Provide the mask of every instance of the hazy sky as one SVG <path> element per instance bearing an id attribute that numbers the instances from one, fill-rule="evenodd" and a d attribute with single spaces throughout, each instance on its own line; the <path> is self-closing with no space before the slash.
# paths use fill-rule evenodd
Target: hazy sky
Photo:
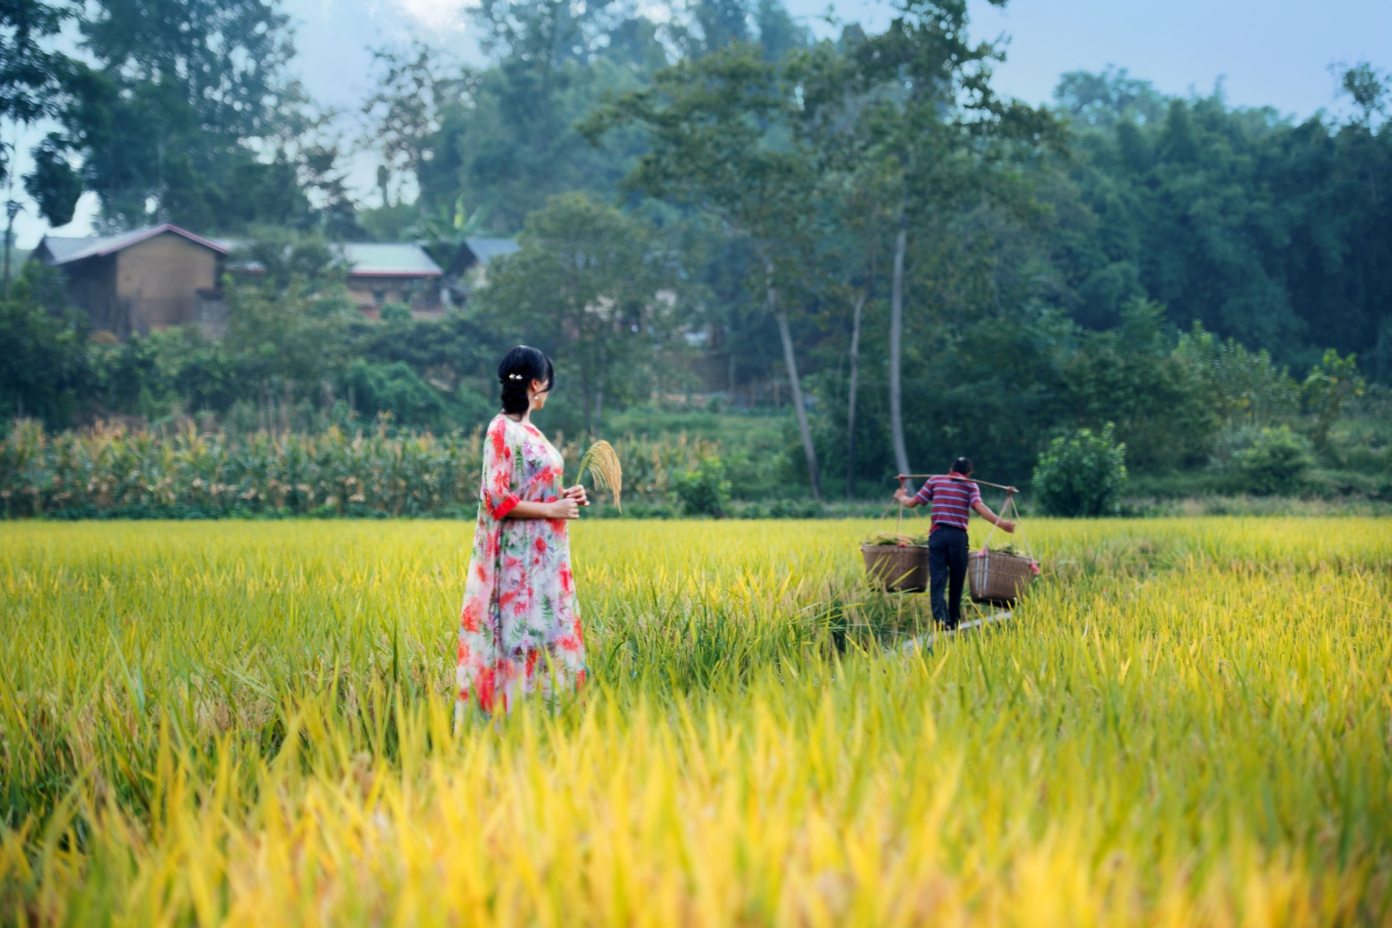
<path id="1" fill-rule="evenodd" d="M 1170 0 L 1164 3 L 1139 3 L 1134 0 L 1013 0 L 1003 12 L 980 0 L 971 0 L 974 37 L 1009 37 L 1008 60 L 996 69 L 998 91 L 1038 104 L 1049 101 L 1060 74 L 1072 70 L 1099 70 L 1110 64 L 1129 69 L 1131 76 L 1151 80 L 1163 93 L 1209 93 L 1220 79 L 1230 105 L 1275 107 L 1284 114 L 1305 118 L 1320 110 L 1345 113 L 1330 66 L 1368 60 L 1381 69 L 1392 70 L 1392 0 Z M 368 48 L 420 38 L 451 50 L 466 60 L 478 60 L 477 48 L 463 17 L 469 0 L 286 0 L 285 6 L 298 23 L 296 68 L 309 93 L 322 104 L 353 112 L 373 85 Z M 834 17 L 876 28 L 888 20 L 890 6 L 870 0 L 835 0 Z M 823 36 L 833 29 L 824 21 L 828 0 L 785 0 L 793 14 Z M 21 247 L 32 247 L 47 229 L 32 216 L 23 213 L 17 225 Z M 361 191 L 371 189 L 374 169 L 369 156 L 360 156 L 353 175 Z M 93 210 L 85 199 L 78 217 L 63 233 L 84 235 Z"/>

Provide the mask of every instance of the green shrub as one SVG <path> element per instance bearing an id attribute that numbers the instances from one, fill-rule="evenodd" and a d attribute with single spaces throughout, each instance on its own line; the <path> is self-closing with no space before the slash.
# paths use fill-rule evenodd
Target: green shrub
<path id="1" fill-rule="evenodd" d="M 402 425 L 426 428 L 437 426 L 445 410 L 445 404 L 439 394 L 407 364 L 399 361 L 385 364 L 355 359 L 347 368 L 342 379 L 342 389 L 353 397 L 353 405 L 360 414 L 370 417 L 389 411 Z"/>
<path id="2" fill-rule="evenodd" d="M 1112 515 L 1119 513 L 1122 493 L 1126 483 L 1125 444 L 1114 442 L 1114 426 L 1109 422 L 1100 435 L 1094 435 L 1090 429 L 1081 429 L 1072 438 L 1058 437 L 1041 456 L 1034 470 L 1032 487 L 1045 514 L 1073 517 Z"/>
<path id="3" fill-rule="evenodd" d="M 706 457 L 691 471 L 675 473 L 672 479 L 672 491 L 680 504 L 685 515 L 721 517 L 725 515 L 731 492 L 731 482 L 726 478 L 724 465 L 720 457 Z"/>
<path id="4" fill-rule="evenodd" d="M 386 303 L 380 311 L 379 315 L 381 322 L 411 322 L 413 317 L 408 306 L 401 303 Z"/>
<path id="5" fill-rule="evenodd" d="M 1288 495 L 1297 492 L 1304 482 L 1305 476 L 1313 465 L 1310 442 L 1283 425 L 1279 428 L 1264 428 L 1251 446 L 1236 455 L 1236 462 L 1245 490 L 1260 495 Z"/>

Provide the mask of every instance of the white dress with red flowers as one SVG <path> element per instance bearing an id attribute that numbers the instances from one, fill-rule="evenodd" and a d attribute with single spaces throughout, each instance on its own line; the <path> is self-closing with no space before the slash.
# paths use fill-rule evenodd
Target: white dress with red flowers
<path id="1" fill-rule="evenodd" d="M 480 507 L 463 602 L 457 657 L 457 718 L 472 701 L 482 712 L 511 711 L 523 695 L 539 690 L 547 698 L 579 688 L 585 680 L 585 647 L 576 599 L 565 520 L 505 519 L 518 502 L 551 502 L 561 495 L 564 462 L 560 454 L 536 428 L 500 415 L 491 422 L 485 440 Z"/>

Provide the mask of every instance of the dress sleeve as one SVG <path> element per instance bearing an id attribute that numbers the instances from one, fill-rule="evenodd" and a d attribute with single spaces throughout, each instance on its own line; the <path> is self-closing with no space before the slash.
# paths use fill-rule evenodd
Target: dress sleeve
<path id="1" fill-rule="evenodd" d="M 982 501 L 978 485 L 974 483 L 970 483 L 970 493 L 969 506 L 974 506 Z"/>
<path id="2" fill-rule="evenodd" d="M 499 416 L 489 429 L 484 446 L 483 479 L 481 489 L 481 499 L 493 520 L 500 520 L 506 517 L 520 501 L 512 486 L 515 467 L 513 448 L 508 444 L 506 423 Z"/>

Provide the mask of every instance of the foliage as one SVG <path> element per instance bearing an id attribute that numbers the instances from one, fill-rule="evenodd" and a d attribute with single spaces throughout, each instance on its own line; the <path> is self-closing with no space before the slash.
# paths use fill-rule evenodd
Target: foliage
<path id="1" fill-rule="evenodd" d="M 671 491 L 687 516 L 705 516 L 720 517 L 726 514 L 731 492 L 731 483 L 726 477 L 725 465 L 718 456 L 702 457 L 698 464 L 690 470 L 673 474 Z"/>
<path id="2" fill-rule="evenodd" d="M 1304 477 L 1314 464 L 1309 441 L 1291 431 L 1289 426 L 1283 425 L 1278 428 L 1263 428 L 1250 446 L 1235 455 L 1234 461 L 1244 481 L 1244 489 L 1259 495 L 1293 495 L 1301 488 Z"/>
<path id="3" fill-rule="evenodd" d="M 1090 517 L 1119 514 L 1122 495 L 1127 481 L 1126 444 L 1114 441 L 1114 426 L 1109 422 L 1099 435 L 1094 435 L 1090 429 L 1080 429 L 1072 438 L 1056 437 L 1046 452 L 1041 455 L 1034 472 L 1032 489 L 1045 514 L 1072 517 Z"/>
<path id="4" fill-rule="evenodd" d="M 1336 350 L 1328 349 L 1320 363 L 1313 368 L 1302 385 L 1306 408 L 1313 416 L 1312 437 L 1317 448 L 1327 447 L 1330 431 L 1346 404 L 1363 393 L 1366 385 L 1358 370 L 1354 354 L 1341 358 Z"/>
<path id="5" fill-rule="evenodd" d="M 55 272 L 29 262 L 15 282 L 9 299 L 0 299 L 0 405 L 0 416 L 7 418 L 30 416 L 40 419 L 51 429 L 72 426 L 80 398 L 87 390 L 90 373 L 85 341 L 86 330 L 74 314 L 53 311 L 61 305 L 61 284 Z"/>
<path id="6" fill-rule="evenodd" d="M 68 224 L 72 221 L 82 190 L 82 179 L 64 156 L 62 138 L 53 132 L 30 153 L 35 165 L 32 173 L 24 178 L 25 191 L 37 202 L 40 215 L 53 226 L 60 227 Z"/>
<path id="7" fill-rule="evenodd" d="M 520 339 L 553 352 L 563 373 L 547 415 L 553 429 L 602 433 L 621 416 L 692 392 L 738 408 L 783 411 L 794 387 L 801 445 L 722 450 L 737 496 L 779 474 L 791 495 L 829 469 L 845 473 L 847 496 L 875 492 L 900 468 L 893 451 L 935 471 L 965 452 L 1004 481 L 1023 482 L 1050 436 L 1113 423 L 1136 474 L 1194 473 L 1266 426 L 1311 435 L 1323 466 L 1379 471 L 1381 446 L 1343 454 L 1341 415 L 1363 383 L 1392 377 L 1391 127 L 1385 118 L 1387 75 L 1365 61 L 1337 75 L 1357 112 L 1341 124 L 1324 115 L 1297 124 L 1270 110 L 1231 108 L 1218 95 L 1169 98 L 1123 69 L 1064 74 L 1049 111 L 1000 96 L 991 74 L 1004 46 L 972 39 L 963 2 L 903 2 L 880 32 L 848 25 L 839 40 L 813 42 L 777 0 L 702 0 L 662 13 L 616 3 L 480 2 L 473 16 L 487 61 L 463 67 L 426 44 L 378 52 L 378 84 L 363 106 L 369 147 L 379 158 L 380 206 L 359 216 L 373 238 L 422 241 L 446 265 L 467 235 L 522 233 L 524 253 L 498 263 L 467 309 L 430 321 L 384 306 L 380 325 L 354 316 L 326 242 L 362 234 L 345 191 L 339 146 L 292 78 L 292 30 L 284 8 L 257 0 L 100 0 L 75 8 L 21 1 L 0 12 L 1 100 L 15 119 L 57 114 L 65 131 L 44 137 L 26 186 L 52 222 L 69 216 L 82 183 L 101 197 L 103 231 L 161 219 L 245 238 L 238 260 L 261 265 L 256 282 L 235 274 L 233 333 L 220 342 L 186 330 L 88 350 L 82 379 L 44 382 L 23 406 L 56 424 L 135 414 L 151 423 L 248 409 L 285 429 L 285 409 L 312 408 L 319 423 L 388 411 L 396 424 L 439 431 L 475 427 L 493 414 L 497 355 Z M 85 65 L 67 59 L 57 30 L 71 14 Z M 54 346 L 66 336 L 57 324 L 36 328 Z"/>
<path id="8" fill-rule="evenodd" d="M 534 2 L 489 3 L 478 10 L 497 56 L 497 65 L 483 70 L 445 67 L 436 51 L 418 44 L 406 52 L 378 51 L 379 75 L 378 91 L 363 104 L 372 142 L 382 152 L 384 173 L 378 176 L 384 208 L 389 207 L 393 179 L 414 181 L 419 190 L 416 218 L 467 205 L 467 213 L 497 232 L 513 233 L 552 196 L 574 191 L 608 195 L 635 149 L 622 138 L 600 150 L 591 149 L 570 125 L 608 93 L 636 87 L 666 57 L 652 23 L 644 18 L 613 20 L 605 3 L 587 5 L 579 17 L 558 3 Z"/>
<path id="9" fill-rule="evenodd" d="M 28 125 L 56 113 L 61 86 L 73 63 L 53 46 L 65 20 L 71 17 L 73 10 L 64 4 L 50 4 L 42 0 L 6 0 L 0 7 L 0 121 Z M 35 171 L 24 179 L 25 189 L 38 200 L 41 214 L 56 225 L 64 224 L 64 208 L 70 219 L 67 197 L 71 184 L 71 169 L 64 173 L 65 164 L 56 158 L 51 136 L 34 148 Z M 13 160 L 17 154 L 10 143 L 0 143 L 0 181 L 12 180 Z"/>
<path id="10" fill-rule="evenodd" d="M 289 17 L 275 4 L 252 0 L 102 0 L 84 7 L 77 21 L 85 62 L 72 66 L 58 110 L 65 133 L 51 136 L 45 164 L 61 173 L 68 153 L 81 159 L 81 182 L 100 197 L 103 222 L 112 229 L 129 228 L 157 221 L 171 221 L 202 232 L 240 231 L 257 222 L 302 226 L 324 221 L 339 233 L 352 226 L 336 145 L 316 141 L 317 120 L 307 110 L 307 97 L 287 72 L 294 52 Z"/>
<path id="11" fill-rule="evenodd" d="M 1206 384 L 1207 395 L 1195 399 L 1215 412 L 1218 418 L 1229 428 L 1244 425 L 1260 427 L 1292 422 L 1298 417 L 1301 405 L 1301 388 L 1285 367 L 1277 367 L 1266 350 L 1252 351 L 1233 339 L 1219 340 L 1196 322 L 1191 332 L 1181 336 L 1175 354 Z"/>
<path id="12" fill-rule="evenodd" d="M 410 366 L 398 361 L 387 364 L 373 363 L 357 358 L 348 365 L 341 376 L 342 393 L 350 397 L 349 404 L 355 411 L 369 419 L 385 414 L 407 426 L 419 428 L 440 427 L 445 409 L 441 396 L 426 383 Z"/>
<path id="13" fill-rule="evenodd" d="M 642 393 L 651 381 L 643 375 L 643 362 L 651 359 L 654 348 L 672 339 L 677 305 L 676 260 L 642 221 L 576 193 L 552 198 L 544 209 L 530 216 L 519 238 L 520 251 L 494 260 L 489 270 L 489 283 L 481 298 L 481 313 L 494 331 L 515 335 L 519 341 L 538 343 L 557 359 L 561 375 L 572 375 L 579 383 L 585 431 L 597 436 L 601 433 L 606 401 Z"/>
<path id="14" fill-rule="evenodd" d="M 1063 409 L 1078 421 L 1096 428 L 1113 421 L 1126 447 L 1128 459 L 1140 470 L 1163 471 L 1205 463 L 1218 427 L 1214 404 L 1207 402 L 1203 381 L 1169 349 L 1161 329 L 1163 307 L 1137 299 L 1125 306 L 1119 328 L 1085 336 L 1079 348 L 1063 365 Z"/>
<path id="15" fill-rule="evenodd" d="M 305 232 L 285 227 L 257 225 L 250 228 L 246 239 L 239 242 L 228 258 L 234 278 L 245 285 L 257 285 L 281 295 L 293 287 L 301 293 L 315 293 L 344 284 L 348 268 L 319 230 Z"/>
<path id="16" fill-rule="evenodd" d="M 1058 96 L 1072 118 L 1074 157 L 1067 167 L 1070 183 L 1046 194 L 1058 206 L 1060 250 L 1050 260 L 1063 277 L 1062 302 L 1089 327 L 1111 327 L 1124 300 L 1141 293 L 1166 305 L 1168 318 L 1183 330 L 1198 322 L 1221 338 L 1234 338 L 1253 351 L 1266 350 L 1278 364 L 1304 368 L 1317 363 L 1325 348 L 1363 352 L 1377 379 L 1392 377 L 1392 329 L 1384 329 L 1385 307 L 1392 304 L 1392 236 L 1391 201 L 1378 192 L 1392 186 L 1392 133 L 1364 119 L 1338 126 L 1319 114 L 1297 125 L 1270 108 L 1229 108 L 1220 96 L 1162 99 L 1149 84 L 1110 70 L 1099 75 L 1065 74 Z M 1357 68 L 1350 72 L 1356 101 L 1373 90 Z"/>
<path id="17" fill-rule="evenodd" d="M 456 528 L 418 523 L 12 526 L 0 538 L 0 718 L 8 749 L 0 754 L 0 908 L 47 922 L 274 923 L 411 921 L 427 902 L 441 921 L 477 924 L 701 924 L 1067 922 L 1087 911 L 1097 923 L 1376 924 L 1392 903 L 1386 882 L 1392 830 L 1387 659 L 1392 543 L 1382 522 L 1367 519 L 1178 520 L 1039 523 L 1030 536 L 1047 568 L 1009 624 L 921 648 L 882 647 L 922 626 L 925 597 L 885 597 L 866 590 L 857 544 L 871 522 L 780 524 L 576 524 L 571 535 L 594 688 L 557 710 L 532 702 L 514 716 L 451 728 L 452 639 L 467 556 Z M 565 861 L 521 879 L 538 860 Z"/>
<path id="18" fill-rule="evenodd" d="M 806 247 L 810 212 L 809 196 L 816 178 L 806 145 L 791 144 L 786 131 L 796 105 L 788 75 L 766 61 L 760 48 L 737 41 L 702 58 L 682 60 L 655 73 L 651 87 L 628 92 L 595 111 L 580 130 L 595 143 L 616 129 L 639 130 L 649 146 L 622 184 L 632 192 L 696 207 L 717 218 L 728 236 L 747 238 L 753 257 L 745 284 L 766 294 L 766 310 L 777 323 L 796 419 L 807 462 L 807 474 L 814 498 L 821 499 L 818 463 L 806 412 L 786 298 L 780 303 L 779 293 L 796 276 L 797 256 Z"/>

